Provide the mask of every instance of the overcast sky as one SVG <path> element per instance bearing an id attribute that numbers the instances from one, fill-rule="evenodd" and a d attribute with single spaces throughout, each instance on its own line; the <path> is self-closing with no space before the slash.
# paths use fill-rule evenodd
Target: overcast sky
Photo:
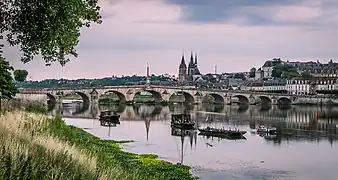
<path id="1" fill-rule="evenodd" d="M 214 72 L 215 63 L 219 72 L 247 71 L 252 67 L 260 67 L 267 60 L 277 57 L 287 60 L 294 61 L 320 60 L 322 62 L 327 62 L 331 59 L 338 61 L 338 0 L 332 0 L 101 0 L 100 4 L 102 8 L 103 23 L 83 30 L 78 47 L 79 57 L 68 63 L 65 68 L 57 64 L 45 68 L 43 60 L 37 58 L 31 63 L 23 64 L 19 61 L 18 50 L 14 48 L 5 47 L 5 55 L 15 68 L 23 68 L 28 70 L 32 79 L 36 80 L 48 78 L 84 78 L 104 77 L 114 75 L 131 75 L 135 74 L 146 75 L 146 63 L 149 62 L 151 73 L 158 74 L 167 73 L 177 75 L 182 52 L 189 60 L 190 50 L 197 54 L 201 73 Z"/>

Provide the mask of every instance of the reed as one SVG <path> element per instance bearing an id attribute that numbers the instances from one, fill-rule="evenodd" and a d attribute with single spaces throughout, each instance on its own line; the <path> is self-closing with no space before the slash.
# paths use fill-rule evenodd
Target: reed
<path id="1" fill-rule="evenodd" d="M 189 167 L 174 165 L 165 161 L 157 160 L 157 156 L 151 155 L 140 155 L 124 152 L 117 141 L 109 141 L 101 140 L 78 128 L 66 125 L 59 116 L 51 119 L 42 114 L 37 114 L 32 107 L 31 110 L 35 113 L 21 110 L 14 110 L 5 112 L 0 118 L 0 179 L 98 179 L 102 180 L 115 179 L 121 180 L 128 179 L 142 179 L 147 180 L 164 179 L 193 179 L 189 171 Z"/>

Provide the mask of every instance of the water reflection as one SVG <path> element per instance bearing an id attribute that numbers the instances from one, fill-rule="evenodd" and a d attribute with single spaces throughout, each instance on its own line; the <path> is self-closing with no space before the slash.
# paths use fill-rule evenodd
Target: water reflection
<path id="1" fill-rule="evenodd" d="M 212 105 L 186 106 L 179 104 L 173 104 L 168 107 L 144 105 L 128 106 L 117 105 L 105 106 L 92 105 L 84 112 L 76 115 L 76 107 L 62 107 L 57 110 L 62 111 L 67 123 L 81 127 L 94 134 L 104 139 L 125 140 L 133 139 L 137 142 L 124 145 L 126 150 L 139 153 L 156 153 L 163 159 L 176 163 L 192 165 L 195 174 L 205 179 L 295 179 L 303 180 L 320 179 L 336 179 L 336 171 L 334 167 L 338 167 L 338 148 L 334 146 L 337 139 L 338 108 L 302 107 L 293 106 L 284 109 L 274 106 L 216 106 Z M 198 131 L 185 131 L 181 129 L 171 129 L 170 124 L 170 115 L 179 112 L 190 112 L 192 119 L 198 127 L 235 127 L 249 132 L 245 135 L 246 140 L 232 140 L 214 137 L 209 137 L 198 135 Z M 98 117 L 99 112 L 106 109 L 118 111 L 121 116 L 121 124 L 109 127 L 101 126 L 98 120 L 85 120 Z M 256 129 L 261 125 L 277 127 L 277 135 L 257 134 Z M 51 112 L 56 113 L 57 109 Z"/>

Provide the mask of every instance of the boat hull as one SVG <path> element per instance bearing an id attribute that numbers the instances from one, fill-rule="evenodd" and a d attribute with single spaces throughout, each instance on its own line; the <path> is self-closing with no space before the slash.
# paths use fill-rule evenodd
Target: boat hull
<path id="1" fill-rule="evenodd" d="M 222 137 L 223 135 L 223 137 L 228 136 L 228 137 L 231 136 L 242 136 L 247 133 L 245 132 L 247 131 L 233 131 L 225 130 L 219 131 L 215 131 L 203 129 L 199 129 L 201 135 L 206 135 Z"/>
<path id="2" fill-rule="evenodd" d="M 171 127 L 176 128 L 189 129 L 193 129 L 195 124 L 196 123 L 175 123 L 171 124 Z"/>
<path id="3" fill-rule="evenodd" d="M 99 119 L 100 121 L 104 121 L 112 123 L 119 123 L 120 115 L 114 115 L 110 116 L 100 116 Z"/>

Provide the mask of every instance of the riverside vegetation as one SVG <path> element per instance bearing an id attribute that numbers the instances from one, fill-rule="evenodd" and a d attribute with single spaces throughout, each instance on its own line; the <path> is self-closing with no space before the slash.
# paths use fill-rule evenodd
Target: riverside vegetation
<path id="1" fill-rule="evenodd" d="M 120 143 L 127 143 L 107 140 L 102 140 L 76 127 L 66 125 L 60 117 L 49 118 L 41 112 L 45 110 L 37 105 L 28 105 L 24 110 L 18 109 L 5 111 L 0 118 L 0 141 L 1 145 L 0 152 L 0 179 L 104 179 L 143 179 L 147 180 L 152 179 L 158 179 L 162 180 L 167 179 L 179 180 L 180 179 L 185 180 L 194 179 L 190 172 L 190 167 L 181 165 L 175 165 L 165 161 L 158 160 L 156 155 L 150 154 L 141 155 L 125 152 L 121 148 Z"/>

